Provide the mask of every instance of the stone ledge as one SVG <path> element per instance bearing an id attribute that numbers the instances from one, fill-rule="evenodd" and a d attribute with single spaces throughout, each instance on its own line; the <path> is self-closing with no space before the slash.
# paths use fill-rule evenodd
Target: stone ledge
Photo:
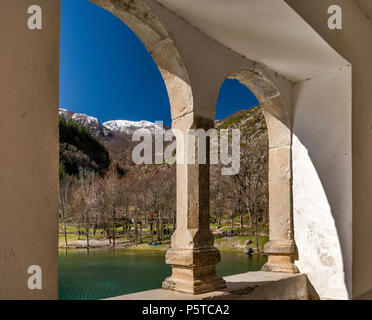
<path id="1" fill-rule="evenodd" d="M 203 294 L 195 295 L 186 294 L 169 290 L 162 289 L 158 289 L 135 293 L 111 298 L 107 300 L 302 300 L 319 299 L 311 290 L 306 274 L 293 274 L 257 271 L 225 277 L 224 276 L 227 286 L 225 289 Z"/>

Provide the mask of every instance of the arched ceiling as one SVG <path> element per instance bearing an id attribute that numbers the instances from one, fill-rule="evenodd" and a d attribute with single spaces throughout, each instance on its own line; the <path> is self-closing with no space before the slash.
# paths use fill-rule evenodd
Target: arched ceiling
<path id="1" fill-rule="evenodd" d="M 308 79 L 348 64 L 339 54 L 335 51 L 293 10 L 282 0 L 174 0 L 156 0 L 215 40 L 250 59 L 263 63 L 271 69 L 292 81 L 299 81 Z"/>

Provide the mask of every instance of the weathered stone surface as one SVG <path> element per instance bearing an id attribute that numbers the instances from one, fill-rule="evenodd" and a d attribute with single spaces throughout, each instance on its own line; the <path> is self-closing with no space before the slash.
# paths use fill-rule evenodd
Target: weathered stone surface
<path id="1" fill-rule="evenodd" d="M 239 80 L 241 83 L 245 85 L 252 90 L 257 98 L 261 103 L 267 100 L 277 96 L 280 94 L 278 90 L 275 86 L 265 75 L 262 71 L 263 66 L 256 63 L 255 68 L 245 68 L 239 69 L 232 73 L 229 77 L 230 78 Z"/>
<path id="2" fill-rule="evenodd" d="M 172 276 L 163 281 L 163 288 L 193 294 L 198 294 L 212 291 L 225 286 L 224 280 L 216 275 L 215 266 L 220 260 L 220 255 L 217 249 L 213 246 L 214 238 L 209 228 L 209 185 L 210 177 L 209 164 L 198 164 L 197 152 L 200 145 L 196 138 L 196 150 L 190 147 L 192 141 L 188 129 L 202 129 L 207 130 L 214 127 L 214 120 L 197 116 L 192 112 L 174 120 L 173 128 L 179 130 L 183 141 L 178 143 L 178 154 L 183 148 L 184 160 L 188 160 L 191 152 L 195 152 L 193 157 L 197 161 L 193 164 L 177 164 L 177 228 L 172 237 L 172 246 L 166 256 L 166 263 L 172 266 Z M 208 151 L 207 157 L 209 161 Z"/>
<path id="3" fill-rule="evenodd" d="M 268 254 L 268 262 L 262 267 L 262 271 L 266 271 L 288 273 L 299 273 L 298 269 L 294 263 L 294 258 L 296 248 L 293 240 L 286 241 L 274 240 L 270 240 L 265 246 L 265 253 Z"/>
<path id="4" fill-rule="evenodd" d="M 278 180 L 291 180 L 292 173 L 292 169 L 291 162 L 292 162 L 291 155 L 291 146 L 283 146 L 282 147 L 272 148 L 269 151 L 269 176 L 270 182 L 274 183 Z"/>
<path id="5" fill-rule="evenodd" d="M 284 146 L 291 146 L 291 131 L 287 124 L 284 123 L 273 115 L 272 113 L 267 111 L 267 108 L 263 108 L 264 113 L 268 129 L 269 143 L 269 148 L 274 148 Z M 268 105 L 265 102 L 264 105 Z"/>
<path id="6" fill-rule="evenodd" d="M 184 80 L 175 74 L 170 72 L 165 69 L 160 69 L 161 73 L 165 82 L 170 102 L 172 119 L 176 119 L 185 115 L 193 111 L 193 98 L 191 89 L 188 83 Z M 163 59 L 161 57 L 157 60 Z"/>
<path id="7" fill-rule="evenodd" d="M 215 266 L 221 259 L 220 254 L 216 248 L 210 247 L 211 248 L 193 249 L 171 249 L 167 252 L 166 259 L 166 263 L 172 265 L 172 276 L 166 279 L 163 283 L 163 288 L 191 294 L 199 294 L 216 290 L 225 287 L 225 281 L 220 277 L 216 276 L 215 271 Z"/>
<path id="8" fill-rule="evenodd" d="M 240 274 L 223 278 L 226 282 L 226 288 L 221 290 L 217 290 L 207 293 L 195 295 L 178 292 L 171 290 L 158 289 L 147 291 L 112 298 L 109 300 L 303 300 L 320 299 L 313 290 L 307 279 L 306 275 L 302 274 L 293 275 L 285 273 L 265 272 L 247 272 L 249 273 Z"/>
<path id="9" fill-rule="evenodd" d="M 270 226 L 269 230 L 270 234 L 270 240 L 291 240 L 293 236 L 291 226 L 292 228 L 291 212 L 292 208 L 291 195 L 291 181 L 282 179 L 280 180 L 275 180 L 273 181 L 269 180 L 269 212 Z"/>
<path id="10" fill-rule="evenodd" d="M 190 249 L 169 249 L 166 255 L 166 260 L 167 264 L 174 266 L 193 267 L 198 266 L 208 266 L 217 264 L 221 259 L 219 251 L 213 247 L 212 248 Z"/>

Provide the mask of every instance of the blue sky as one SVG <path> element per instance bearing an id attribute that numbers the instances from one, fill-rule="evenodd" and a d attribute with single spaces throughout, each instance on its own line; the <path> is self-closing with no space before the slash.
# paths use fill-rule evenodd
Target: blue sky
<path id="1" fill-rule="evenodd" d="M 98 7 L 87 0 L 62 0 L 61 17 L 60 93 L 60 107 L 97 117 L 101 122 L 120 119 L 137 121 L 142 120 L 156 121 L 163 120 L 166 125 L 170 125 L 170 105 L 165 85 L 161 75 L 153 59 L 136 35 L 122 22 L 108 12 Z M 253 94 L 236 80 L 227 80 L 222 86 L 218 100 L 216 119 L 221 119 L 240 109 L 246 109 L 259 104 Z"/>

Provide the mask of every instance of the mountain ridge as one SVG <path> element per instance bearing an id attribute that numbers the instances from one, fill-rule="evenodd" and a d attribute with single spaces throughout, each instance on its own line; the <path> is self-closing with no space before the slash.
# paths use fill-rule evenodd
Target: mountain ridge
<path id="1" fill-rule="evenodd" d="M 170 127 L 165 126 L 162 128 L 156 123 L 144 120 L 139 121 L 121 120 L 112 120 L 101 123 L 98 119 L 89 115 L 74 112 L 64 108 L 59 108 L 59 115 L 63 117 L 67 120 L 72 120 L 76 122 L 80 125 L 88 129 L 91 134 L 95 137 L 106 147 L 110 154 L 110 158 L 116 161 L 123 168 L 133 165 L 132 161 L 131 152 L 138 143 L 137 141 L 132 141 L 132 136 L 135 130 L 139 130 L 142 134 L 141 130 L 148 130 L 153 136 L 156 130 L 158 130 L 162 133 Z"/>
<path id="2" fill-rule="evenodd" d="M 112 120 L 101 123 L 97 118 L 84 114 L 73 112 L 67 109 L 60 108 L 59 114 L 68 120 L 71 119 L 84 127 L 105 146 L 109 153 L 111 159 L 118 163 L 122 167 L 127 169 L 133 166 L 132 157 L 133 148 L 138 144 L 138 141 L 132 141 L 132 135 L 135 130 L 149 130 L 154 137 L 155 130 L 160 130 L 161 133 L 170 128 L 165 126 L 162 128 L 156 123 L 144 120 L 139 121 L 121 120 Z M 241 129 L 241 141 L 242 145 L 248 144 L 254 140 L 266 145 L 268 144 L 267 137 L 267 129 L 264 115 L 260 107 L 258 106 L 248 109 L 242 109 L 223 119 L 215 121 L 215 126 L 217 130 L 226 129 Z"/>

